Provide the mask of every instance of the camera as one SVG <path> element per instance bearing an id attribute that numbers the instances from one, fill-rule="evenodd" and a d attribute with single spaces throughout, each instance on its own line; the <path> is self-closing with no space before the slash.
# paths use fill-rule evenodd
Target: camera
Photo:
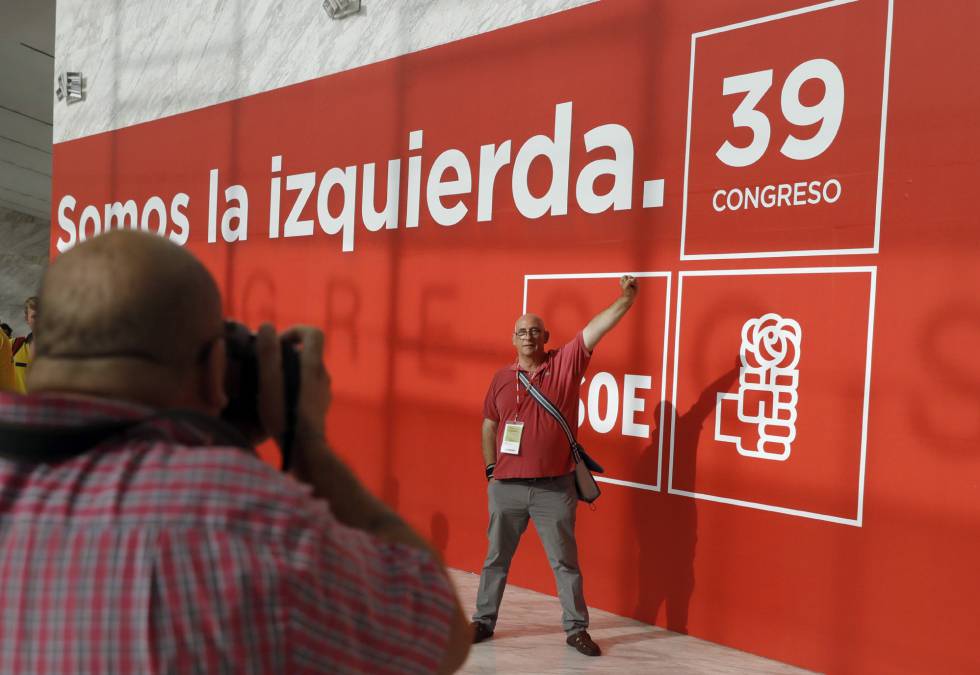
<path id="1" fill-rule="evenodd" d="M 245 325 L 232 321 L 225 321 L 225 332 L 227 362 L 225 388 L 229 403 L 221 413 L 221 418 L 251 440 L 265 436 L 259 415 L 259 367 L 256 346 L 256 336 Z M 292 446 L 295 434 L 300 374 L 298 352 L 289 344 L 281 342 L 281 359 L 284 390 L 285 426 L 282 436 L 278 439 L 282 454 L 282 470 L 289 470 Z"/>

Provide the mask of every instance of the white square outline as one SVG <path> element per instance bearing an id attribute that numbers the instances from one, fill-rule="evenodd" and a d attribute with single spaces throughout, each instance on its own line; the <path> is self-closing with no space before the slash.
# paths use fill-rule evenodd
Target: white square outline
<path id="1" fill-rule="evenodd" d="M 832 0 L 826 2 L 699 32 L 692 33 L 687 120 L 680 248 L 680 260 L 705 260 L 788 257 L 801 256 L 875 254 L 879 253 L 881 212 L 885 148 L 893 15 L 893 0 L 887 0 L 888 6 L 886 25 L 885 50 L 878 166 L 876 188 L 876 205 L 874 229 L 874 245 L 870 248 L 819 249 L 728 253 L 690 254 L 685 253 L 690 148 L 696 42 L 697 38 L 711 35 L 853 3 L 860 0 Z"/>
<path id="2" fill-rule="evenodd" d="M 667 493 L 721 503 L 858 527 L 862 528 L 867 439 L 868 416 L 876 287 L 877 266 L 855 266 L 851 267 L 827 267 L 684 271 L 678 274 L 678 300 L 676 306 L 672 401 L 674 408 L 671 424 L 670 454 L 667 487 Z M 860 468 L 859 473 L 857 512 L 855 518 L 847 518 L 708 494 L 674 489 L 672 485 L 675 435 L 678 370 L 680 347 L 681 318 L 683 282 L 685 276 L 730 276 L 808 274 L 825 274 L 829 273 L 868 273 L 870 277 L 870 289 L 862 419 Z"/>
<path id="3" fill-rule="evenodd" d="M 522 313 L 527 313 L 528 280 L 535 280 L 619 278 L 626 273 L 638 278 L 649 277 L 666 277 L 664 333 L 663 341 L 662 376 L 660 402 L 666 401 L 668 336 L 670 317 L 670 303 L 672 284 L 672 271 L 656 271 L 654 272 L 614 272 L 592 273 L 548 274 L 524 274 L 524 288 L 522 308 Z M 596 481 L 621 486 L 656 492 L 661 492 L 661 485 L 664 432 L 664 405 L 660 411 L 659 427 L 657 481 L 655 485 L 617 479 L 599 475 L 595 475 Z"/>

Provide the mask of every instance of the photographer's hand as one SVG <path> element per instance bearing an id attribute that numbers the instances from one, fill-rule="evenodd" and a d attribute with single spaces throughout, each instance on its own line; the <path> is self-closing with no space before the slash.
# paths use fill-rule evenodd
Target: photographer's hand
<path id="1" fill-rule="evenodd" d="M 330 380 L 322 361 L 323 333 L 317 329 L 305 326 L 295 326 L 278 337 L 271 324 L 261 324 L 256 334 L 256 349 L 259 374 L 259 414 L 263 429 L 279 442 L 285 429 L 286 419 L 281 343 L 288 344 L 299 353 L 300 385 L 296 414 L 296 432 L 303 435 L 324 437 L 324 421 L 330 400 Z"/>
<path id="2" fill-rule="evenodd" d="M 258 365 L 258 409 L 261 424 L 267 435 L 279 441 L 285 429 L 285 404 L 281 354 L 278 337 L 272 325 L 264 322 L 259 328 L 256 334 L 256 353 Z"/>
<path id="3" fill-rule="evenodd" d="M 330 378 L 323 362 L 324 335 L 319 329 L 306 326 L 296 326 L 283 333 L 281 340 L 292 346 L 299 352 L 300 388 L 297 404 L 297 435 L 312 435 L 325 438 L 325 416 L 331 400 Z"/>

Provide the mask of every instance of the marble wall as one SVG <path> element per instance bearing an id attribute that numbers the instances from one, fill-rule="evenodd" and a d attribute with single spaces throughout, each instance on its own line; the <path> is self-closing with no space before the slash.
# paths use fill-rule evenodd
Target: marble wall
<path id="1" fill-rule="evenodd" d="M 11 325 L 15 335 L 25 335 L 28 329 L 23 319 L 23 303 L 26 298 L 36 294 L 42 274 L 48 263 L 49 256 L 50 222 L 36 217 L 0 207 L 0 320 Z"/>
<path id="2" fill-rule="evenodd" d="M 54 139 L 57 143 L 172 115 L 338 72 L 457 40 L 597 1 L 584 0 L 364 0 L 361 14 L 338 21 L 328 18 L 320 0 L 281 1 L 277 0 L 172 0 L 58 0 L 54 72 L 81 71 L 85 79 L 87 100 L 79 104 L 55 106 Z"/>

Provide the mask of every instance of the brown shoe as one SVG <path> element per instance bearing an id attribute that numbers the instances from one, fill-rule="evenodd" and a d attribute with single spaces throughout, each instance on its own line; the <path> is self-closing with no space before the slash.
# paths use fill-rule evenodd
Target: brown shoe
<path id="1" fill-rule="evenodd" d="M 492 637 L 494 630 L 482 622 L 474 621 L 471 624 L 471 628 L 473 632 L 473 644 L 475 644 L 486 640 Z"/>
<path id="2" fill-rule="evenodd" d="M 601 650 L 597 644 L 593 641 L 587 632 L 583 630 L 570 636 L 566 639 L 566 643 L 574 648 L 582 654 L 588 656 L 601 656 Z"/>

